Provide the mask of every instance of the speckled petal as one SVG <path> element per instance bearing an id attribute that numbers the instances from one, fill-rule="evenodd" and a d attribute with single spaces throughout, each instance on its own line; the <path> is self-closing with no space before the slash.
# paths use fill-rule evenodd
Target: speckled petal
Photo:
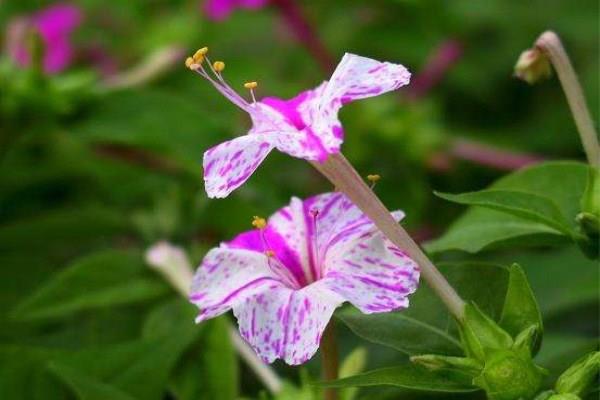
<path id="1" fill-rule="evenodd" d="M 326 268 L 322 282 L 351 303 L 365 313 L 387 312 L 408 306 L 408 296 L 417 289 L 419 277 L 419 269 L 416 263 L 402 251 L 389 242 L 379 231 L 374 230 L 363 235 L 359 238 L 333 248 L 327 254 L 325 262 Z"/>
<path id="2" fill-rule="evenodd" d="M 263 129 L 272 130 L 276 127 L 277 132 L 287 132 L 287 135 L 276 135 L 276 144 L 277 149 L 294 157 L 315 161 L 315 160 L 324 161 L 329 154 L 326 150 L 319 136 L 317 136 L 313 128 L 314 121 L 320 116 L 317 106 L 326 84 L 324 83 L 315 89 L 304 91 L 292 99 L 284 100 L 274 97 L 268 97 L 261 100 L 256 106 L 261 113 L 253 113 L 254 126 L 259 126 Z"/>
<path id="3" fill-rule="evenodd" d="M 239 137 L 229 141 L 220 144 L 210 149 L 204 153 L 204 158 L 203 162 L 205 187 L 208 196 L 212 198 L 221 198 L 225 197 L 235 189 L 243 184 L 252 174 L 273 148 L 273 146 L 269 141 L 270 136 L 266 134 L 253 134 Z"/>
<path id="4" fill-rule="evenodd" d="M 327 289 L 321 282 L 317 282 L 298 290 L 293 290 L 286 288 L 279 288 L 267 291 L 247 299 L 242 303 L 233 307 L 234 314 L 238 320 L 241 335 L 264 361 L 270 363 L 277 359 L 283 359 L 287 364 L 294 365 L 302 364 L 310 359 L 318 349 L 322 334 L 334 311 L 342 302 L 343 298 Z"/>
<path id="5" fill-rule="evenodd" d="M 383 62 L 352 54 L 346 53 L 338 65 L 322 94 L 316 106 L 320 113 L 320 117 L 313 122 L 313 129 L 328 153 L 338 153 L 343 139 L 343 130 L 337 116 L 338 111 L 343 105 L 355 100 L 376 96 L 399 88 L 409 83 L 410 79 L 410 74 L 404 66 L 387 62 Z"/>
<path id="6" fill-rule="evenodd" d="M 198 322 L 217 316 L 225 312 L 237 304 L 254 295 L 267 291 L 283 287 L 282 282 L 269 265 L 270 260 L 263 254 L 241 249 L 233 249 L 221 247 L 213 249 L 209 252 L 196 272 L 191 289 L 190 301 L 200 308 L 200 312 L 196 320 Z"/>

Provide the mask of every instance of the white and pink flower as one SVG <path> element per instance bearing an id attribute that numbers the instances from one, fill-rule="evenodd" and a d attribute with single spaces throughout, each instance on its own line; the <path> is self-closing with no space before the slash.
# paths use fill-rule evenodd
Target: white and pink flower
<path id="1" fill-rule="evenodd" d="M 268 97 L 258 101 L 248 102 L 226 84 L 220 72 L 212 70 L 212 74 L 200 63 L 190 64 L 191 68 L 207 79 L 227 98 L 250 115 L 253 125 L 247 134 L 218 145 L 205 152 L 203 161 L 205 186 L 209 197 L 223 198 L 245 182 L 274 148 L 290 155 L 312 161 L 324 162 L 329 155 L 339 152 L 344 136 L 341 123 L 338 118 L 338 113 L 342 106 L 352 101 L 379 95 L 408 84 L 410 77 L 408 70 L 402 65 L 379 61 L 347 53 L 342 59 L 329 81 L 324 82 L 314 89 L 305 91 L 290 100 Z"/>
<path id="2" fill-rule="evenodd" d="M 408 307 L 408 296 L 416 290 L 419 278 L 419 267 L 404 252 L 392 244 L 358 208 L 342 193 L 326 193 L 304 200 L 293 198 L 289 206 L 282 208 L 270 217 L 265 227 L 243 233 L 209 252 L 196 272 L 189 299 L 200 308 L 197 323 L 232 310 L 237 318 L 241 335 L 266 363 L 280 358 L 290 365 L 305 363 L 317 351 L 323 332 L 336 308 L 347 300 L 364 313 L 387 312 Z M 404 215 L 398 211 L 392 214 L 399 221 Z"/>

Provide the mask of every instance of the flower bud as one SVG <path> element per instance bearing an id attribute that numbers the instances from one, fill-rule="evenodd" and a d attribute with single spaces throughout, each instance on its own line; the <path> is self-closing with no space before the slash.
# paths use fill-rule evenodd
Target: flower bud
<path id="1" fill-rule="evenodd" d="M 490 400 L 513 400 L 533 398 L 540 388 L 543 374 L 541 369 L 534 364 L 531 358 L 523 356 L 522 352 L 511 350 L 499 350 L 492 353 L 487 357 L 483 371 L 479 376 L 473 379 L 473 384 L 480 387 L 486 391 L 487 395 Z"/>
<path id="2" fill-rule="evenodd" d="M 530 84 L 533 84 L 543 79 L 549 78 L 551 75 L 551 66 L 549 61 L 542 51 L 536 48 L 533 48 L 522 52 L 514 68 L 515 76 L 525 81 Z"/>

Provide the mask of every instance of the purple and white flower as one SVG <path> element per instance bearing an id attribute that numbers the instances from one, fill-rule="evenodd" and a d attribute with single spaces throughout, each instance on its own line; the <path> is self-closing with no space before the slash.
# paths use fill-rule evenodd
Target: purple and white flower
<path id="1" fill-rule="evenodd" d="M 408 296 L 416 290 L 419 278 L 419 269 L 416 263 L 388 240 L 362 212 L 344 194 L 335 192 L 318 195 L 303 201 L 293 197 L 291 203 L 271 216 L 264 227 L 243 233 L 209 252 L 196 272 L 191 290 L 190 300 L 201 309 L 196 322 L 213 318 L 232 309 L 238 321 L 240 333 L 266 363 L 280 358 L 290 365 L 302 364 L 314 355 L 318 348 L 322 334 L 336 308 L 347 300 L 364 313 L 380 313 L 408 307 Z M 399 211 L 391 213 L 397 221 L 403 218 L 403 213 Z"/>
<path id="2" fill-rule="evenodd" d="M 341 123 L 338 118 L 338 113 L 342 106 L 352 101 L 382 94 L 408 84 L 411 75 L 404 66 L 375 60 L 347 53 L 338 65 L 331 78 L 314 89 L 305 91 L 290 100 L 268 97 L 258 101 L 248 102 L 226 84 L 220 72 L 213 71 L 213 76 L 202 65 L 203 57 L 199 63 L 190 63 L 190 67 L 207 79 L 227 98 L 250 115 L 253 125 L 247 134 L 218 145 L 205 152 L 203 161 L 205 186 L 209 197 L 223 198 L 246 181 L 270 152 L 275 148 L 292 156 L 312 161 L 324 162 L 330 154 L 339 153 L 344 136 Z"/>

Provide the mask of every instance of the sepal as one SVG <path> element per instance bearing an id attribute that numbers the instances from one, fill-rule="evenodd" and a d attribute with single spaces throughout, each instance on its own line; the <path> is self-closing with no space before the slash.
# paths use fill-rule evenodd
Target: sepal
<path id="1" fill-rule="evenodd" d="M 463 320 L 459 322 L 459 330 L 464 350 L 467 356 L 484 362 L 488 354 L 492 351 L 502 349 L 512 348 L 513 340 L 510 335 L 495 322 L 479 309 L 475 303 L 465 304 L 465 312 Z"/>
<path id="2" fill-rule="evenodd" d="M 540 342 L 541 330 L 538 325 L 531 325 L 518 334 L 514 341 L 513 348 L 517 351 L 523 351 L 528 356 L 533 356 L 536 344 Z"/>
<path id="3" fill-rule="evenodd" d="M 577 396 L 583 396 L 587 391 L 594 381 L 600 369 L 600 352 L 596 351 L 581 358 L 570 367 L 559 377 L 555 386 L 555 390 L 560 394 L 571 394 Z"/>

